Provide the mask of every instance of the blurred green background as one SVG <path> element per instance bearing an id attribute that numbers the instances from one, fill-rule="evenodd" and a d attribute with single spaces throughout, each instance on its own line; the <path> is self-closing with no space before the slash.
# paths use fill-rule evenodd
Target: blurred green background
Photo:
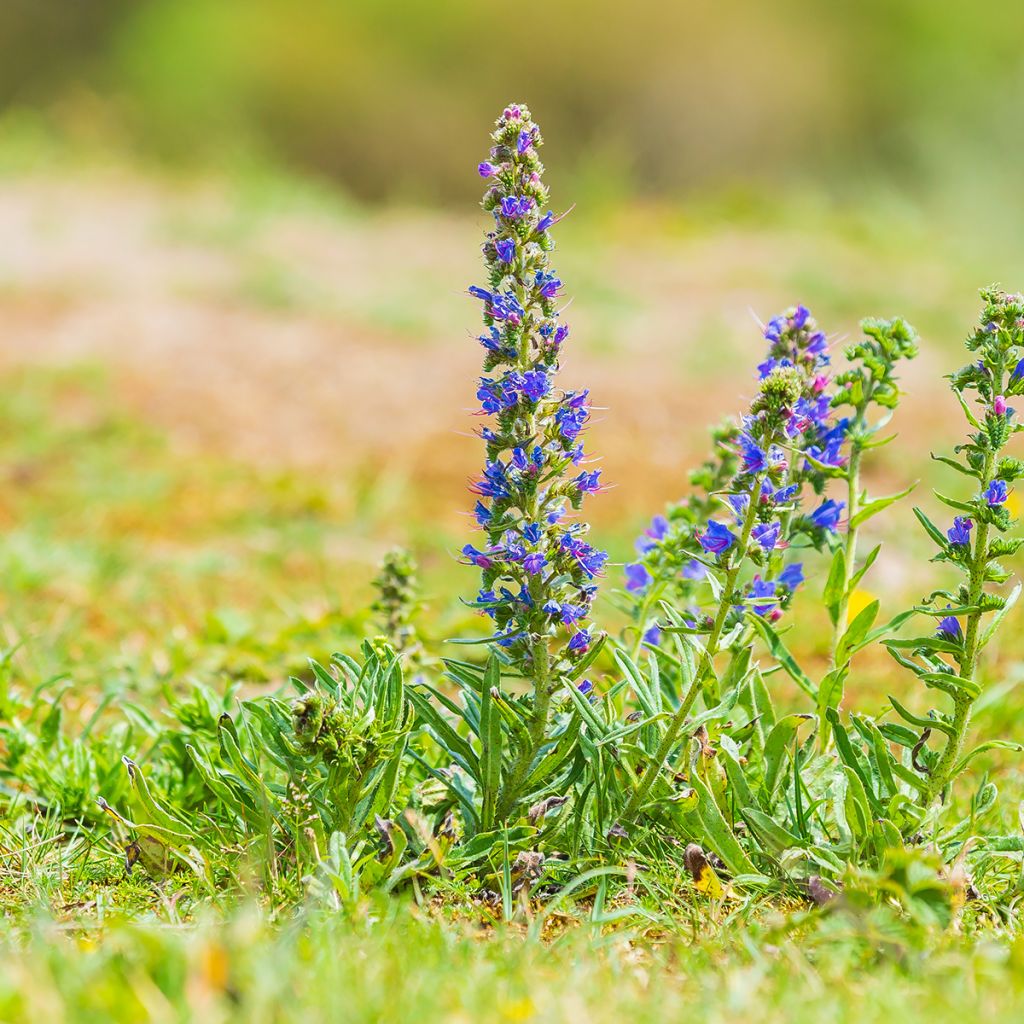
<path id="1" fill-rule="evenodd" d="M 874 190 L 890 191 L 914 204 L 944 197 L 968 204 L 1001 189 L 1012 208 L 1024 146 L 1019 117 L 1024 91 L 1024 6 L 1011 0 L 862 0 L 853 4 L 814 0 L 631 0 L 579 0 L 494 6 L 454 0 L 88 0 L 7 0 L 0 8 L 0 106 L 41 112 L 61 129 L 116 138 L 146 153 L 175 161 L 218 162 L 252 154 L 331 179 L 359 198 L 465 202 L 477 188 L 465 172 L 479 154 L 481 129 L 511 97 L 527 99 L 555 143 L 548 151 L 554 181 L 564 194 L 577 189 L 676 198 L 699 192 L 754 194 L 779 187 L 814 190 L 833 200 L 857 201 Z"/>

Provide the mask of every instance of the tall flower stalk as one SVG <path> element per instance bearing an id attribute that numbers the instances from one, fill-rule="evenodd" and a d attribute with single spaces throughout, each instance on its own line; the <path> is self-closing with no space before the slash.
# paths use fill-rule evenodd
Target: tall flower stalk
<path id="1" fill-rule="evenodd" d="M 946 737 L 941 751 L 935 755 L 925 747 L 931 728 L 922 737 L 916 763 L 928 776 L 922 790 L 926 806 L 948 787 L 975 752 L 962 756 L 974 702 L 982 691 L 977 677 L 980 655 L 1020 588 L 1007 598 L 993 590 L 1011 578 L 996 559 L 1016 553 L 1024 539 L 1003 537 L 1014 523 L 1006 506 L 1011 484 L 1024 475 L 1024 462 L 1002 454 L 1012 437 L 1022 429 L 1006 399 L 1024 393 L 1024 297 L 990 288 L 981 292 L 986 304 L 980 325 L 965 343 L 977 359 L 950 376 L 950 383 L 970 428 L 967 442 L 956 448 L 954 457 L 936 457 L 976 482 L 975 495 L 965 502 L 936 492 L 937 498 L 955 512 L 952 524 L 944 533 L 919 509 L 914 511 L 939 549 L 937 559 L 953 564 L 964 577 L 958 589 L 933 593 L 923 609 L 940 619 L 935 636 L 888 643 L 892 654 L 929 687 L 943 691 L 953 700 L 952 716 L 936 716 L 934 729 Z M 894 703 L 895 710 L 909 721 L 914 719 Z M 984 617 L 995 613 L 992 622 L 983 630 Z M 899 652 L 910 648 L 909 658 Z"/>
<path id="2" fill-rule="evenodd" d="M 495 221 L 482 246 L 488 286 L 472 286 L 469 292 L 483 303 L 484 372 L 477 391 L 481 414 L 494 419 L 479 432 L 487 447 L 484 472 L 473 488 L 478 497 L 474 515 L 487 540 L 479 547 L 468 543 L 463 550 L 465 560 L 481 569 L 482 585 L 474 605 L 495 622 L 493 640 L 513 667 L 532 682 L 532 708 L 527 726 L 529 738 L 503 782 L 497 816 L 506 817 L 514 807 L 531 766 L 547 737 L 552 697 L 559 687 L 575 679 L 601 639 L 588 624 L 590 609 L 607 556 L 584 540 L 588 526 L 571 518 L 587 494 L 600 490 L 599 471 L 588 468 L 582 438 L 590 413 L 589 391 L 562 390 L 555 382 L 561 350 L 569 331 L 558 315 L 563 285 L 549 265 L 555 215 L 547 209 L 548 195 L 538 151 L 542 143 L 540 130 L 523 104 L 511 104 L 496 121 L 489 158 L 477 168 L 487 185 L 482 204 Z"/>

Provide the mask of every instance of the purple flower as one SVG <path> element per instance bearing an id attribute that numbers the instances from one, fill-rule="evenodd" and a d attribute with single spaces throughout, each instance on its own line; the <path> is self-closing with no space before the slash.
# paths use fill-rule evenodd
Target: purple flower
<path id="1" fill-rule="evenodd" d="M 626 578 L 626 582 L 625 586 L 628 591 L 638 594 L 643 592 L 647 588 L 651 582 L 652 578 L 646 566 L 642 562 L 627 564 L 624 568 Z"/>
<path id="2" fill-rule="evenodd" d="M 477 169 L 481 178 L 488 178 L 495 175 L 499 169 L 494 165 L 486 161 L 479 164 Z"/>
<path id="3" fill-rule="evenodd" d="M 593 692 L 594 688 L 591 680 L 586 679 L 577 684 L 577 691 L 583 696 L 589 698 Z"/>
<path id="4" fill-rule="evenodd" d="M 729 549 L 736 541 L 735 535 L 724 525 L 713 520 L 708 523 L 707 529 L 702 534 L 698 534 L 697 538 L 702 548 L 709 554 L 720 555 Z"/>
<path id="5" fill-rule="evenodd" d="M 802 305 L 798 305 L 791 319 L 791 326 L 795 329 L 799 329 L 803 327 L 810 315 L 809 309 Z"/>
<path id="6" fill-rule="evenodd" d="M 970 534 L 974 524 L 970 518 L 958 516 L 954 518 L 953 525 L 947 532 L 947 537 L 951 545 L 958 546 L 967 546 L 970 542 Z"/>
<path id="7" fill-rule="evenodd" d="M 740 440 L 740 453 L 743 473 L 758 474 L 766 471 L 772 466 L 768 453 L 760 447 L 749 433 L 742 433 Z"/>
<path id="8" fill-rule="evenodd" d="M 492 293 L 478 286 L 472 285 L 468 290 L 471 295 L 488 303 L 492 301 Z"/>
<path id="9" fill-rule="evenodd" d="M 659 626 L 656 624 L 649 627 L 643 634 L 643 641 L 648 644 L 654 646 L 660 646 L 662 632 Z"/>
<path id="10" fill-rule="evenodd" d="M 942 637 L 953 642 L 959 642 L 963 636 L 961 626 L 957 617 L 951 615 L 940 618 L 936 633 L 937 636 Z"/>
<path id="11" fill-rule="evenodd" d="M 541 271 L 537 271 L 535 277 L 535 284 L 539 291 L 542 297 L 549 299 L 556 297 L 560 288 L 562 287 L 562 282 L 552 273 L 548 273 Z"/>
<path id="12" fill-rule="evenodd" d="M 589 648 L 592 639 L 590 634 L 589 629 L 582 629 L 573 635 L 568 644 L 568 651 L 583 653 Z"/>
<path id="13" fill-rule="evenodd" d="M 522 563 L 525 570 L 533 576 L 541 572 L 547 564 L 547 560 L 543 554 L 539 553 L 530 553 L 523 558 Z"/>
<path id="14" fill-rule="evenodd" d="M 536 228 L 536 233 L 544 233 L 551 227 L 554 221 L 554 217 L 553 212 L 549 211 L 543 215 L 538 222 Z"/>
<path id="15" fill-rule="evenodd" d="M 593 471 L 589 472 L 583 471 L 574 481 L 581 493 L 596 493 L 600 488 L 599 479 L 601 471 Z"/>
<path id="16" fill-rule="evenodd" d="M 495 243 L 495 248 L 498 259 L 505 264 L 512 263 L 515 257 L 516 249 L 515 243 L 510 239 L 498 239 Z"/>
<path id="17" fill-rule="evenodd" d="M 1007 412 L 1007 405 L 1005 397 L 1001 395 L 997 395 L 994 399 L 993 408 L 996 416 L 1005 416 Z"/>
<path id="18" fill-rule="evenodd" d="M 777 522 L 759 524 L 754 527 L 751 532 L 751 536 L 755 542 L 759 544 L 766 551 L 770 551 L 774 549 L 778 543 L 781 530 L 781 525 Z"/>
<path id="19" fill-rule="evenodd" d="M 1000 506 L 1007 500 L 1008 494 L 1008 488 L 1006 482 L 997 479 L 990 482 L 985 492 L 984 496 L 989 506 L 994 507 Z"/>
<path id="20" fill-rule="evenodd" d="M 479 550 L 470 544 L 466 544 L 462 549 L 462 553 L 467 559 L 469 564 L 473 564 L 480 568 L 485 569 L 489 568 L 493 565 L 494 561 L 487 553 Z"/>
<path id="21" fill-rule="evenodd" d="M 814 526 L 830 531 L 836 531 L 845 503 L 827 499 L 808 517 Z"/>
<path id="22" fill-rule="evenodd" d="M 508 196 L 503 198 L 500 203 L 500 209 L 501 213 L 506 219 L 513 220 L 520 219 L 528 214 L 533 206 L 533 199 L 528 196 Z"/>
<path id="23" fill-rule="evenodd" d="M 517 150 L 519 154 L 524 154 L 529 150 L 533 143 L 533 139 L 532 132 L 526 128 L 520 131 L 517 141 Z"/>
<path id="24" fill-rule="evenodd" d="M 791 563 L 784 568 L 777 578 L 777 583 L 788 591 L 793 593 L 804 581 L 804 576 L 802 563 Z"/>
<path id="25" fill-rule="evenodd" d="M 1022 358 L 1016 365 L 1011 375 L 1011 380 L 1015 382 L 1019 381 L 1024 378 L 1024 358 Z"/>
<path id="26" fill-rule="evenodd" d="M 542 370 L 533 370 L 523 373 L 521 380 L 521 391 L 531 401 L 535 402 L 548 395 L 551 387 L 548 375 Z"/>

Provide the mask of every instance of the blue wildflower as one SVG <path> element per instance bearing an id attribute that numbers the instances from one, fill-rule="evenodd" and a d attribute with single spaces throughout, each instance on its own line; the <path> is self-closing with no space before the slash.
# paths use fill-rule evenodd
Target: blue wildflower
<path id="1" fill-rule="evenodd" d="M 751 531 L 751 538 L 757 543 L 766 551 L 770 551 L 774 549 L 778 543 L 781 531 L 781 525 L 777 522 L 756 524 Z"/>
<path id="2" fill-rule="evenodd" d="M 641 593 L 648 587 L 652 579 L 651 575 L 646 566 L 642 562 L 627 564 L 625 568 L 626 582 L 625 586 L 627 590 L 633 593 Z"/>
<path id="3" fill-rule="evenodd" d="M 830 531 L 836 531 L 845 503 L 827 499 L 813 512 L 808 517 L 814 526 Z"/>
<path id="4" fill-rule="evenodd" d="M 961 641 L 963 637 L 961 625 L 957 617 L 950 615 L 941 618 L 938 624 L 936 635 L 956 643 Z"/>
<path id="5" fill-rule="evenodd" d="M 802 563 L 789 563 L 779 574 L 776 582 L 792 594 L 805 580 Z"/>
<path id="6" fill-rule="evenodd" d="M 507 264 L 512 263 L 515 257 L 516 249 L 514 241 L 510 239 L 498 239 L 495 243 L 495 248 L 498 259 L 502 262 Z"/>
<path id="7" fill-rule="evenodd" d="M 970 544 L 970 535 L 973 528 L 973 522 L 970 518 L 957 516 L 954 519 L 952 527 L 947 532 L 947 538 L 952 546 L 965 546 Z"/>
<path id="8" fill-rule="evenodd" d="M 990 482 L 985 492 L 984 496 L 989 506 L 994 507 L 1000 506 L 1006 502 L 1008 495 L 1008 487 L 1005 481 L 996 479 Z"/>
<path id="9" fill-rule="evenodd" d="M 735 535 L 725 526 L 711 519 L 703 533 L 698 535 L 698 540 L 702 548 L 709 554 L 720 555 L 729 549 L 736 541 Z"/>

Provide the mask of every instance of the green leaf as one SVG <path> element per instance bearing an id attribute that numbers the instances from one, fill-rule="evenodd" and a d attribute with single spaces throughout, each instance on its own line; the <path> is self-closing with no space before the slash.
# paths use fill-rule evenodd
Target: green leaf
<path id="1" fill-rule="evenodd" d="M 482 824 L 485 829 L 493 824 L 496 804 L 501 783 L 503 733 L 501 727 L 501 720 L 493 708 L 492 691 L 500 692 L 500 663 L 493 653 L 488 660 L 482 681 L 480 711 L 480 736 L 481 742 L 480 769 L 482 796 Z"/>
<path id="2" fill-rule="evenodd" d="M 955 765 L 952 774 L 954 778 L 960 774 L 974 758 L 987 751 L 997 749 L 1018 752 L 1024 752 L 1024 746 L 1012 741 L 995 739 L 985 742 L 974 748 Z"/>
<path id="3" fill-rule="evenodd" d="M 914 507 L 913 512 L 933 541 L 944 550 L 948 545 L 947 538 L 919 507 Z"/>
<path id="4" fill-rule="evenodd" d="M 874 499 L 863 505 L 849 522 L 849 529 L 855 529 L 897 501 L 910 494 L 917 487 L 917 481 L 902 491 L 895 494 Z"/>
<path id="5" fill-rule="evenodd" d="M 965 502 L 945 495 L 936 490 L 933 492 L 938 500 L 952 509 L 973 515 L 977 514 L 977 507 L 972 503 Z"/>
<path id="6" fill-rule="evenodd" d="M 852 577 L 850 581 L 850 587 L 851 593 L 859 585 L 864 576 L 876 560 L 881 550 L 881 544 L 874 546 L 865 559 L 863 564 Z"/>
<path id="7" fill-rule="evenodd" d="M 823 602 L 834 626 L 837 622 L 839 606 L 844 596 L 846 581 L 846 570 L 845 551 L 844 547 L 838 547 L 833 556 L 828 577 L 825 586 L 823 594 Z"/>
<path id="8" fill-rule="evenodd" d="M 944 464 L 954 469 L 963 474 L 976 479 L 980 479 L 979 473 L 967 466 L 949 457 L 936 455 L 931 452 L 931 459 Z"/>
<path id="9" fill-rule="evenodd" d="M 695 775 L 691 778 L 691 784 L 700 797 L 695 811 L 704 827 L 704 834 L 709 846 L 723 861 L 731 872 L 738 874 L 749 873 L 754 874 L 758 871 L 746 854 L 721 812 L 711 791 L 699 776 Z"/>
<path id="10" fill-rule="evenodd" d="M 867 634 L 877 615 L 881 604 L 877 599 L 872 601 L 862 609 L 852 621 L 840 640 L 837 649 L 836 661 L 841 664 L 846 662 L 862 642 Z"/>
<path id="11" fill-rule="evenodd" d="M 951 673 L 926 671 L 918 673 L 918 677 L 928 686 L 942 690 L 954 697 L 962 693 L 972 700 L 976 699 L 980 695 L 981 689 L 980 684 L 976 682 Z"/>
<path id="12" fill-rule="evenodd" d="M 941 720 L 928 718 L 916 715 L 903 706 L 900 701 L 890 694 L 888 700 L 894 711 L 907 722 L 922 729 L 929 729 L 940 732 L 951 737 L 954 733 L 952 726 Z"/>
<path id="13" fill-rule="evenodd" d="M 818 689 L 817 708 L 819 719 L 819 728 L 823 742 L 829 737 L 831 727 L 828 714 L 830 709 L 835 710 L 839 708 L 844 692 L 845 684 L 849 671 L 849 666 L 840 666 L 828 673 L 824 678 Z"/>

